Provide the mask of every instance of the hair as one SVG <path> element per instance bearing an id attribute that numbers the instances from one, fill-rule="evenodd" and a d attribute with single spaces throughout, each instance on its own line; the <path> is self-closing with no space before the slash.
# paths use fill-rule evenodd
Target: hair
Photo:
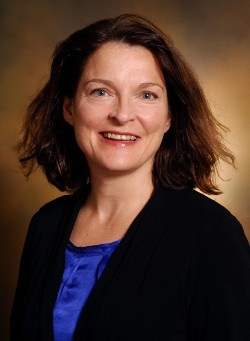
<path id="1" fill-rule="evenodd" d="M 202 89 L 192 69 L 175 47 L 171 39 L 151 22 L 137 15 L 124 14 L 115 18 L 102 20 L 75 32 L 56 46 L 53 56 L 50 77 L 45 85 L 29 105 L 22 127 L 20 141 L 17 146 L 21 163 L 27 177 L 35 170 L 37 165 L 41 166 L 49 182 L 62 191 L 75 192 L 84 186 L 89 180 L 89 173 L 87 161 L 85 156 L 76 143 L 73 127 L 66 122 L 63 117 L 63 102 L 66 97 L 73 98 L 75 94 L 79 80 L 86 62 L 93 52 L 107 42 L 118 42 L 134 46 L 141 46 L 149 50 L 155 57 L 158 62 L 166 83 L 169 107 L 171 115 L 171 127 L 165 135 L 155 157 L 152 175 L 154 186 L 160 185 L 172 189 L 198 188 L 203 192 L 209 194 L 221 194 L 215 180 L 220 160 L 234 166 L 234 157 L 228 148 L 223 143 L 224 134 L 228 129 L 218 121 L 212 114 Z"/>

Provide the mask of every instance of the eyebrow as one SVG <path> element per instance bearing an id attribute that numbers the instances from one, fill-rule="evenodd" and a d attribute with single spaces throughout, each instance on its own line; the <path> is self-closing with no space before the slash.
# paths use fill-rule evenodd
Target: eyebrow
<path id="1" fill-rule="evenodd" d="M 157 83 L 151 82 L 144 82 L 146 83 L 141 83 L 139 86 L 139 88 L 142 88 L 150 86 L 155 86 L 160 87 L 163 91 L 165 90 L 163 86 Z"/>
<path id="2" fill-rule="evenodd" d="M 113 86 L 113 82 L 108 80 L 102 79 L 91 79 L 83 83 L 84 86 L 88 85 L 90 83 L 101 83 L 106 84 L 111 86 L 112 84 Z"/>
<path id="3" fill-rule="evenodd" d="M 110 86 L 114 86 L 113 82 L 109 80 L 103 79 L 91 79 L 83 83 L 84 86 L 86 86 L 91 83 L 102 83 Z M 156 86 L 160 88 L 161 88 L 162 91 L 165 91 L 164 87 L 158 83 L 152 82 L 144 82 L 139 84 L 138 89 L 144 88 L 150 86 Z"/>

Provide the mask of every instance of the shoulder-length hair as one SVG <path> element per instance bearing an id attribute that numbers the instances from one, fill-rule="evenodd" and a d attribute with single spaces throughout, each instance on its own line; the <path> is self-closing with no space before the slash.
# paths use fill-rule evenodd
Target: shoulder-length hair
<path id="1" fill-rule="evenodd" d="M 66 123 L 63 117 L 63 101 L 66 96 L 70 98 L 74 97 L 78 83 L 86 61 L 97 48 L 108 42 L 118 42 L 130 45 L 139 45 L 149 50 L 157 59 L 165 80 L 168 96 L 168 102 L 171 115 L 171 127 L 165 135 L 159 149 L 156 153 L 152 175 L 154 186 L 162 185 L 171 189 L 199 188 L 203 192 L 210 194 L 217 194 L 221 193 L 216 184 L 214 175 L 218 172 L 218 162 L 222 160 L 234 166 L 234 157 L 223 143 L 223 135 L 228 129 L 218 122 L 211 112 L 202 89 L 191 68 L 170 40 L 162 31 L 149 21 L 136 15 L 124 14 L 112 19 L 101 20 L 73 33 L 65 40 L 58 44 L 53 55 L 50 77 L 48 81 L 28 107 L 22 130 L 21 139 L 17 147 L 20 157 L 20 161 L 28 177 L 37 165 L 41 166 L 46 175 L 48 181 L 63 191 L 75 192 L 89 181 L 89 172 L 86 157 L 77 145 L 74 134 L 73 127 Z"/>

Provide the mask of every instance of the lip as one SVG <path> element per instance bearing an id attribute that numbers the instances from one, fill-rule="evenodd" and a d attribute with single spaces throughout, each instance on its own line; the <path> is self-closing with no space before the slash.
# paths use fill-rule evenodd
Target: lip
<path id="1" fill-rule="evenodd" d="M 106 144 L 114 146 L 118 146 L 123 147 L 135 144 L 139 139 L 140 137 L 136 134 L 134 134 L 130 132 L 113 131 L 109 130 L 104 130 L 106 131 L 101 131 L 99 134 L 100 139 L 106 143 Z M 104 136 L 105 133 L 105 135 L 109 134 L 113 134 L 123 136 L 121 139 L 113 139 L 111 138 L 109 139 Z M 124 137 L 124 136 L 131 136 L 135 137 L 135 139 L 127 140 Z"/>

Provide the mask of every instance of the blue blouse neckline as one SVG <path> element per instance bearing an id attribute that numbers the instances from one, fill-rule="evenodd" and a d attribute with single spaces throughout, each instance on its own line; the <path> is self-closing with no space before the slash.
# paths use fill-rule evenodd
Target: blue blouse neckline
<path id="1" fill-rule="evenodd" d="M 65 251 L 65 267 L 61 284 L 53 313 L 54 335 L 54 341 L 69 341 L 73 340 L 74 331 L 81 312 L 93 288 L 100 277 L 110 258 L 121 240 L 120 239 L 113 242 L 87 246 L 76 246 L 69 241 Z"/>
<path id="2" fill-rule="evenodd" d="M 121 239 L 108 243 L 105 243 L 93 245 L 83 246 L 76 246 L 70 241 L 68 241 L 67 248 L 68 251 L 72 253 L 81 254 L 89 254 L 87 255 L 101 253 L 107 252 L 114 248 L 120 243 Z"/>

